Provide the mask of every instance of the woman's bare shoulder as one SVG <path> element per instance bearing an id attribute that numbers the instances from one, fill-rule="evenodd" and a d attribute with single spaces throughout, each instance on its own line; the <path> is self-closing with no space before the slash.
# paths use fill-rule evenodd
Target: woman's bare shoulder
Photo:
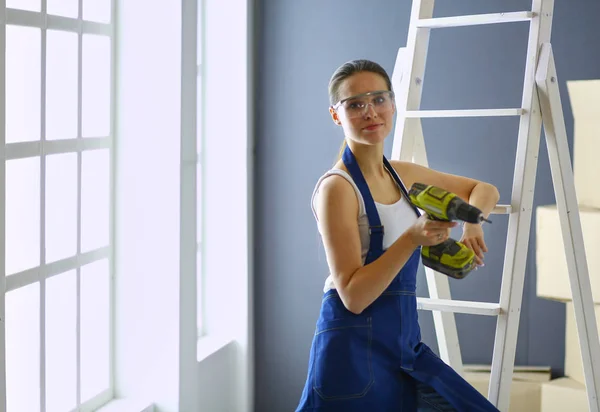
<path id="1" fill-rule="evenodd" d="M 341 214 L 349 213 L 356 216 L 358 209 L 358 200 L 352 184 L 348 179 L 350 178 L 346 169 L 342 163 L 341 167 L 334 166 L 332 170 L 321 177 L 315 191 L 313 199 L 315 212 L 320 215 L 327 213 L 343 213 Z M 337 169 L 346 173 L 336 173 Z"/>

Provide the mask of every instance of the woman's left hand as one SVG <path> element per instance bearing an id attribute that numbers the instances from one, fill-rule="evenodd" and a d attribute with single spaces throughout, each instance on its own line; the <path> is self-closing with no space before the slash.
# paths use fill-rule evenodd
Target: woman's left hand
<path id="1" fill-rule="evenodd" d="M 475 252 L 475 258 L 476 264 L 480 266 L 484 266 L 484 253 L 488 251 L 487 247 L 484 240 L 484 233 L 481 224 L 475 224 L 465 223 L 463 227 L 463 234 L 460 240 L 460 242 L 464 244 Z"/>

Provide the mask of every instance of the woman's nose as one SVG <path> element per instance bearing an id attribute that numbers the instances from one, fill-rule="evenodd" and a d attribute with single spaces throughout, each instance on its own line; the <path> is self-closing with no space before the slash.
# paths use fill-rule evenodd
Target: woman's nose
<path id="1" fill-rule="evenodd" d="M 367 117 L 377 117 L 377 112 L 376 112 L 373 104 L 371 103 L 370 103 L 366 105 L 364 116 Z"/>

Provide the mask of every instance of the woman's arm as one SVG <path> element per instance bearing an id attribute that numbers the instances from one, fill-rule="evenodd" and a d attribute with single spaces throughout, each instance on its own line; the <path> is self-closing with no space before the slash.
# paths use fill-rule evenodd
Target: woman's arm
<path id="1" fill-rule="evenodd" d="M 485 217 L 487 218 L 499 200 L 499 194 L 497 189 L 488 183 L 478 182 L 471 191 L 468 202 L 481 210 Z M 464 223 L 463 228 L 463 234 L 460 241 L 475 252 L 476 258 L 476 263 L 481 266 L 485 265 L 483 253 L 489 251 L 484 240 L 484 233 L 481 224 Z"/>
<path id="2" fill-rule="evenodd" d="M 353 313 L 359 314 L 376 299 L 389 285 L 420 244 L 437 244 L 447 239 L 450 229 L 456 223 L 432 221 L 423 216 L 403 234 L 375 261 L 363 266 L 362 262 L 360 237 L 357 223 L 358 209 L 358 200 L 354 189 L 344 178 L 337 176 L 330 176 L 322 182 L 316 199 L 315 209 L 330 271 L 336 288 L 345 307 Z M 439 234 L 443 234 L 442 239 L 437 238 Z"/>
<path id="3" fill-rule="evenodd" d="M 479 208 L 485 216 L 487 218 L 496 205 L 499 199 L 499 193 L 496 187 L 491 184 L 467 177 L 440 172 L 411 162 L 391 161 L 392 165 L 401 177 L 409 190 L 413 183 L 418 182 L 439 187 L 455 194 L 465 201 Z"/>
<path id="4" fill-rule="evenodd" d="M 470 204 L 480 209 L 486 219 L 497 204 L 500 196 L 496 187 L 491 184 L 470 178 L 441 172 L 414 163 L 397 161 L 390 162 L 404 181 L 408 189 L 416 182 L 437 186 L 450 192 L 454 193 Z M 470 248 L 475 252 L 477 264 L 483 265 L 483 252 L 487 252 L 487 248 L 484 241 L 482 226 L 478 224 L 470 224 L 466 223 L 464 226 L 463 235 L 460 241 Z"/>

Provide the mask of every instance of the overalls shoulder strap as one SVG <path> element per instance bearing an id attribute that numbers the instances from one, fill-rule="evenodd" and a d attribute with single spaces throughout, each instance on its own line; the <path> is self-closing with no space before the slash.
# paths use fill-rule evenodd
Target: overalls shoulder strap
<path id="1" fill-rule="evenodd" d="M 358 188 L 363 198 L 365 209 L 369 224 L 370 245 L 365 260 L 365 264 L 371 263 L 383 254 L 383 244 L 384 228 L 382 224 L 370 191 L 354 155 L 347 145 L 342 155 L 342 159 L 351 176 Z"/>
<path id="2" fill-rule="evenodd" d="M 404 184 L 397 173 L 393 167 L 389 162 L 384 155 L 383 161 L 385 166 L 389 171 L 395 181 L 401 190 L 406 199 L 409 203 L 411 207 L 419 218 L 421 215 L 420 211 L 410 202 L 408 191 Z"/>
<path id="3" fill-rule="evenodd" d="M 369 223 L 370 245 L 365 264 L 369 263 L 378 258 L 383 252 L 383 245 L 384 227 L 381 222 L 378 212 L 370 191 L 354 155 L 347 145 L 342 156 L 343 161 L 351 176 L 359 190 L 363 198 L 365 209 Z M 410 201 L 407 189 L 401 180 L 393 167 L 384 156 L 383 159 L 384 164 L 400 189 L 407 202 L 408 201 L 418 218 L 421 215 L 419 211 Z"/>

